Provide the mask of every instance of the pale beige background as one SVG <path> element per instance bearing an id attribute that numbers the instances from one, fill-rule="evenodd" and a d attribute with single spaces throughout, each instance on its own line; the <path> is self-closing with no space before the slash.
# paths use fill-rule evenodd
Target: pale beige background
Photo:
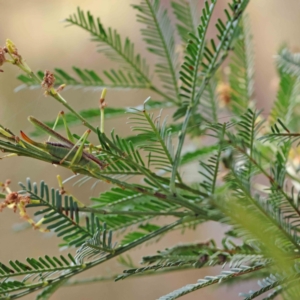
<path id="1" fill-rule="evenodd" d="M 136 50 L 142 52 L 146 56 L 144 44 L 140 42 L 139 26 L 135 21 L 135 11 L 128 5 L 139 1 L 103 0 L 51 0 L 47 1 L 29 0 L 0 0 L 0 45 L 4 45 L 5 39 L 10 38 L 17 44 L 19 51 L 34 70 L 58 67 L 70 70 L 71 66 L 85 67 L 100 71 L 111 66 L 105 58 L 95 52 L 95 44 L 90 42 L 88 34 L 77 27 L 65 28 L 60 21 L 75 11 L 79 4 L 84 10 L 90 10 L 96 15 L 100 16 L 103 23 L 118 29 L 123 36 L 130 36 L 136 43 Z M 299 46 L 300 4 L 299 0 L 252 0 L 248 8 L 253 29 L 256 55 L 256 95 L 260 107 L 265 107 L 267 111 L 275 97 L 274 83 L 276 84 L 275 69 L 273 65 L 273 56 L 282 42 L 287 42 L 294 46 Z M 122 282 L 93 284 L 85 287 L 81 286 L 72 289 L 62 288 L 51 299 L 59 300 L 80 299 L 84 300 L 141 299 L 149 300 L 154 299 L 186 284 L 195 282 L 199 278 L 219 271 L 206 269 L 173 274 L 130 279 Z M 31 128 L 26 119 L 29 114 L 45 119 L 53 119 L 61 108 L 53 99 L 43 97 L 41 90 L 24 90 L 14 94 L 14 88 L 20 84 L 15 78 L 20 73 L 17 68 L 6 65 L 2 68 L 6 71 L 0 74 L 0 123 L 17 132 L 21 129 L 28 132 Z M 16 234 L 12 233 L 12 225 L 20 221 L 18 216 L 10 211 L 6 211 L 0 214 L 0 261 L 5 262 L 12 258 L 23 260 L 28 256 L 37 257 L 42 254 L 56 255 L 58 239 L 48 237 L 38 232 L 30 230 Z M 12 158 L 0 162 L 0 181 L 9 178 L 13 181 L 13 187 L 17 189 L 17 182 L 29 176 L 34 180 L 45 179 L 51 187 L 56 185 L 55 176 L 58 172 L 65 178 L 70 174 L 67 170 L 58 169 L 28 159 Z M 254 281 L 247 286 L 231 288 L 225 287 L 215 290 L 208 288 L 187 296 L 182 299 L 239 299 L 238 292 L 258 288 Z M 159 249 L 170 246 L 179 241 L 205 240 L 218 230 L 217 226 L 212 224 L 184 235 L 175 233 L 162 240 Z M 111 92 L 106 96 L 110 106 L 128 106 L 141 103 L 151 93 L 147 91 L 135 92 Z M 69 90 L 63 93 L 67 100 L 76 108 L 96 107 L 100 93 Z M 69 184 L 68 189 L 74 191 L 82 199 L 86 199 L 92 194 L 96 196 L 104 185 L 99 184 L 97 190 L 91 191 L 89 183 L 80 190 L 74 188 Z M 140 248 L 131 252 L 132 256 L 138 261 L 143 253 L 154 254 L 158 245 L 154 244 L 146 248 Z M 116 262 L 97 267 L 86 275 L 103 275 L 116 267 Z M 107 128 L 115 127 L 120 134 L 126 134 L 124 119 L 116 121 L 108 121 Z M 220 0 L 217 14 L 222 15 L 221 9 L 227 1 Z M 84 129 L 77 126 L 76 131 L 80 134 Z M 165 6 L 169 6 L 169 1 L 163 1 Z M 31 294 L 25 299 L 34 299 Z"/>

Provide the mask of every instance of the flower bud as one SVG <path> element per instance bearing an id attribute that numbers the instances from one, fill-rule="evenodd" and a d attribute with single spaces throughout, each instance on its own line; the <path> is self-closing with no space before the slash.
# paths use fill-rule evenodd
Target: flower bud
<path id="1" fill-rule="evenodd" d="M 1 47 L 0 48 L 0 66 L 2 66 L 6 60 L 5 53 L 6 53 L 4 49 Z M 0 68 L 0 72 L 4 72 L 1 70 Z"/>
<path id="2" fill-rule="evenodd" d="M 14 43 L 9 39 L 7 39 L 6 42 L 6 47 L 8 52 L 12 55 L 16 55 L 17 53 L 17 49 Z"/>

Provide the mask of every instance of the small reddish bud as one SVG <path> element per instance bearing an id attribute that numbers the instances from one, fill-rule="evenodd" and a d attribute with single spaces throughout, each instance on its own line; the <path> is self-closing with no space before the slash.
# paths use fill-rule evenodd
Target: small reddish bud
<path id="1" fill-rule="evenodd" d="M 54 86 L 55 80 L 54 74 L 48 70 L 46 70 L 44 74 L 44 76 L 43 80 L 41 84 L 43 88 L 44 88 L 48 91 L 49 90 Z"/>

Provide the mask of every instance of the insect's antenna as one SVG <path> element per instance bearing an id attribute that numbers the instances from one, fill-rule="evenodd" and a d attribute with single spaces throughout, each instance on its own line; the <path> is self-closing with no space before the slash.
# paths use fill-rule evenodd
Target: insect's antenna
<path id="1" fill-rule="evenodd" d="M 65 115 L 64 111 L 61 111 L 59 115 L 62 118 L 64 125 L 67 135 L 68 139 L 73 143 L 74 143 L 74 138 L 68 126 Z"/>
<path id="2" fill-rule="evenodd" d="M 64 111 L 60 111 L 57 116 L 53 126 L 52 129 L 54 131 L 60 119 L 61 118 L 64 124 L 64 127 L 66 131 L 69 141 L 72 141 L 70 142 L 74 143 L 74 137 L 73 137 L 69 128 L 66 120 Z M 49 135 L 48 142 L 50 141 L 52 135 Z M 41 122 L 35 119 L 35 121 Z M 49 133 L 48 130 L 47 133 Z M 44 128 L 43 130 L 45 131 Z M 36 123 L 35 125 L 37 125 Z"/>
<path id="3" fill-rule="evenodd" d="M 60 116 L 61 112 L 59 112 L 57 116 L 53 126 L 52 129 L 54 131 L 58 123 Z M 48 142 L 50 142 L 51 136 L 50 134 L 47 141 Z"/>
<path id="4" fill-rule="evenodd" d="M 31 123 L 51 136 L 55 138 L 60 141 L 64 142 L 67 145 L 71 147 L 75 146 L 74 145 L 71 141 L 61 135 L 42 122 L 38 120 L 32 116 L 29 116 L 28 119 Z"/>

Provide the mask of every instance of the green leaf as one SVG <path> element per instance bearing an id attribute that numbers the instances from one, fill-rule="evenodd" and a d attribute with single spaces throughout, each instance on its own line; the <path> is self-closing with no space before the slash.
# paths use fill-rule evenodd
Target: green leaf
<path id="1" fill-rule="evenodd" d="M 299 248 L 299 246 L 294 238 L 296 231 L 288 222 L 284 217 L 284 213 L 273 206 L 269 205 L 269 202 L 262 200 L 257 196 L 255 197 L 251 195 L 250 187 L 248 179 L 242 170 L 232 172 L 226 179 L 229 184 L 231 189 L 234 193 L 229 196 L 222 196 L 223 201 L 219 207 L 232 221 L 232 222 L 243 236 L 243 240 L 250 240 L 254 242 L 264 255 L 273 259 L 276 263 L 276 268 L 281 271 L 285 270 L 288 273 L 293 262 L 288 263 L 289 258 L 292 254 L 294 250 Z M 276 239 L 272 238 L 276 235 Z"/>
<path id="2" fill-rule="evenodd" d="M 210 58 L 212 54 L 210 50 L 206 46 L 205 40 L 208 27 L 212 15 L 216 4 L 216 0 L 210 1 L 205 1 L 204 8 L 202 12 L 201 20 L 201 24 L 198 26 L 196 35 L 190 34 L 190 39 L 188 43 L 186 51 L 187 53 L 180 71 L 180 78 L 183 83 L 182 86 L 182 97 L 187 98 L 191 102 L 195 102 L 195 96 L 197 92 L 198 87 L 197 83 L 199 79 L 199 69 L 203 60 L 204 56 Z"/>
<path id="3" fill-rule="evenodd" d="M 131 107 L 119 108 L 105 107 L 105 118 L 108 119 L 122 116 L 125 114 L 141 108 L 141 106 L 136 107 L 132 108 Z M 92 108 L 80 111 L 79 110 L 79 114 L 87 120 L 89 121 L 100 120 L 100 113 L 99 108 Z M 156 101 L 152 100 L 147 102 L 146 109 L 158 109 L 168 107 L 172 107 L 173 105 L 172 103 L 164 101 Z M 65 113 L 64 115 L 68 126 L 77 125 L 83 122 L 77 118 L 71 113 Z M 29 134 L 33 137 L 40 136 L 45 134 L 43 130 L 37 129 Z M 56 126 L 56 129 L 64 128 L 64 124 L 62 119 L 59 119 Z M 55 120 L 53 121 L 49 121 L 43 122 L 47 125 L 52 128 L 55 124 Z"/>
<path id="4" fill-rule="evenodd" d="M 182 155 L 181 159 L 180 164 L 181 165 L 187 164 L 193 162 L 203 156 L 210 154 L 214 151 L 215 151 L 220 147 L 217 145 L 211 145 L 213 146 L 202 147 L 196 150 L 188 152 Z"/>
<path id="5" fill-rule="evenodd" d="M 23 189 L 23 192 L 29 193 L 32 199 L 40 200 L 40 204 L 36 205 L 29 205 L 26 207 L 41 207 L 43 208 L 35 212 L 35 215 L 40 217 L 43 221 L 41 227 L 46 226 L 47 229 L 55 233 L 64 240 L 67 245 L 71 246 L 80 247 L 87 237 L 92 237 L 93 233 L 93 228 L 99 226 L 97 221 L 93 215 L 86 218 L 87 224 L 84 226 L 79 223 L 80 219 L 77 204 L 73 199 L 73 198 L 66 195 L 63 198 L 59 190 L 51 189 L 51 193 L 48 187 L 42 180 L 40 186 L 40 191 L 36 190 L 32 191 L 30 179 L 28 177 L 27 188 L 21 182 L 20 184 Z M 91 229 L 87 225 L 91 223 Z M 34 184 L 35 188 L 37 186 L 35 182 Z"/>
<path id="6" fill-rule="evenodd" d="M 141 225 L 138 227 L 144 231 L 137 231 L 131 232 L 125 235 L 121 242 L 121 245 L 124 245 L 132 243 L 137 240 L 145 237 L 149 234 L 156 231 L 160 229 L 161 227 L 156 225 L 150 224 L 144 224 L 146 225 Z"/>
<path id="7" fill-rule="evenodd" d="M 193 162 L 201 157 L 209 154 L 215 151 L 219 148 L 218 145 L 211 145 L 213 146 L 202 147 L 194 151 L 191 151 L 184 154 L 181 157 L 180 165 L 184 165 Z"/>
<path id="8" fill-rule="evenodd" d="M 240 295 L 246 298 L 243 299 L 246 300 L 251 300 L 261 295 L 266 292 L 271 290 L 282 284 L 283 282 L 273 275 L 270 276 L 259 281 L 260 286 L 261 288 L 257 291 L 253 292 L 253 290 L 246 294 L 247 293 L 241 293 Z"/>
<path id="9" fill-rule="evenodd" d="M 221 154 L 224 149 L 224 145 L 220 144 L 217 149 L 217 153 L 209 158 L 207 162 L 205 162 L 201 160 L 200 163 L 201 169 L 199 172 L 203 179 L 202 180 L 200 184 L 204 192 L 208 193 L 208 195 L 213 195 L 215 191 L 217 183 L 217 178 L 219 170 L 221 155 Z M 221 140 L 223 139 L 222 137 Z"/>
<path id="10" fill-rule="evenodd" d="M 186 45 L 188 41 L 189 37 L 189 33 L 196 34 L 197 26 L 199 22 L 198 9 L 198 1 L 194 0 L 190 1 L 181 0 L 171 1 L 171 5 L 173 9 L 174 14 L 176 17 L 177 21 L 176 28 L 177 26 L 177 31 L 180 37 L 183 44 Z"/>
<path id="11" fill-rule="evenodd" d="M 237 2 L 234 0 L 232 4 L 229 4 L 231 14 L 226 8 L 225 12 L 227 19 L 225 25 L 221 19 L 219 19 L 216 25 L 218 32 L 217 36 L 219 41 L 218 46 L 212 38 L 210 44 L 205 43 L 205 38 L 209 21 L 216 1 L 206 1 L 201 23 L 198 27 L 198 31 L 197 36 L 191 36 L 191 40 L 187 47 L 187 54 L 186 56 L 180 72 L 180 78 L 183 83 L 181 88 L 182 90 L 181 96 L 187 100 L 183 102 L 181 107 L 175 112 L 176 119 L 185 116 L 188 107 L 190 103 L 194 106 L 197 106 L 210 80 L 227 56 L 230 49 L 231 50 L 237 37 L 238 24 L 243 12 L 248 4 L 249 0 L 244 0 Z"/>
<path id="12" fill-rule="evenodd" d="M 7 296 L 7 293 L 19 292 L 22 296 L 22 293 L 26 294 L 30 289 L 34 288 L 34 290 L 45 287 L 45 282 L 48 280 L 58 280 L 56 284 L 64 282 L 64 276 L 73 272 L 76 273 L 82 268 L 82 265 L 76 264 L 73 263 L 74 258 L 69 254 L 67 259 L 63 256 L 57 257 L 51 257 L 47 256 L 36 258 L 27 258 L 27 262 L 23 263 L 17 260 L 15 261 L 10 261 L 10 267 L 6 266 L 2 263 L 0 263 L 0 279 L 1 283 L 0 294 Z M 22 277 L 21 281 L 12 280 L 12 277 Z M 49 288 L 51 290 L 50 285 Z"/>
<path id="13" fill-rule="evenodd" d="M 178 61 L 175 52 L 174 30 L 171 25 L 167 10 L 162 8 L 159 0 L 143 0 L 140 5 L 133 5 L 134 8 L 138 10 L 140 14 L 137 15 L 137 21 L 147 26 L 146 28 L 142 28 L 141 32 L 148 46 L 148 50 L 159 58 L 159 63 L 156 64 L 155 70 L 159 77 L 163 85 L 163 89 L 167 92 L 169 96 L 175 100 L 179 98 L 179 94 L 177 72 L 176 73 Z"/>
<path id="14" fill-rule="evenodd" d="M 247 110 L 246 109 L 250 106 L 250 102 L 253 98 L 254 88 L 254 58 L 252 40 L 252 36 L 250 30 L 250 24 L 248 16 L 244 15 L 240 22 L 239 29 L 237 33 L 237 40 L 234 45 L 234 49 L 231 56 L 229 65 L 230 71 L 229 77 L 230 91 L 230 99 L 229 106 L 234 114 L 239 115 Z"/>
<path id="15" fill-rule="evenodd" d="M 201 120 L 201 116 L 205 121 L 213 122 L 211 123 L 217 123 L 218 121 L 219 105 L 218 100 L 219 102 L 219 96 L 217 90 L 217 82 L 215 78 L 212 78 L 209 83 L 206 87 L 201 97 L 200 102 L 199 108 L 200 114 L 200 118 Z M 193 118 L 197 120 L 197 116 L 194 114 Z M 191 119 L 190 123 L 192 120 L 195 124 L 195 121 Z"/>
<path id="16" fill-rule="evenodd" d="M 134 44 L 127 37 L 123 43 L 120 36 L 120 35 L 117 31 L 110 28 L 105 29 L 99 18 L 95 19 L 89 11 L 86 13 L 78 7 L 77 14 L 71 15 L 65 21 L 70 25 L 76 25 L 89 32 L 93 41 L 98 43 L 98 51 L 103 54 L 107 57 L 116 62 L 122 67 L 131 72 L 140 82 L 149 83 L 149 68 L 145 60 L 141 58 L 140 54 L 135 54 L 134 49 Z"/>
<path id="17" fill-rule="evenodd" d="M 158 212 L 167 212 L 172 210 L 176 210 L 177 205 L 172 204 L 157 200 L 153 197 L 145 195 L 142 193 L 126 190 L 119 188 L 113 188 L 110 190 L 100 194 L 98 198 L 94 197 L 90 199 L 98 203 L 92 207 L 95 208 L 103 208 L 112 210 L 123 211 L 134 211 L 149 212 L 153 213 Z M 148 216 L 143 214 L 134 216 L 128 215 L 100 215 L 100 214 L 96 216 L 100 219 L 99 220 L 106 223 L 109 228 L 116 230 L 125 229 L 133 225 L 140 224 L 140 223 L 155 217 L 155 213 L 154 215 L 149 214 Z M 140 228 L 146 229 L 143 224 Z"/>
<path id="18" fill-rule="evenodd" d="M 294 53 L 290 52 L 287 48 L 285 48 L 277 55 L 276 60 L 278 67 L 284 71 L 284 72 L 293 76 L 295 76 L 300 77 L 300 53 Z"/>
<path id="19" fill-rule="evenodd" d="M 76 263 L 82 264 L 85 260 L 92 259 L 101 258 L 110 254 L 113 254 L 115 250 L 116 245 L 117 244 L 112 242 L 112 231 L 110 230 L 108 231 L 106 227 L 106 223 L 103 223 L 103 224 L 102 228 L 97 231 L 93 236 L 92 238 L 88 239 L 82 244 L 80 248 L 77 249 L 75 259 Z"/>
<path id="20" fill-rule="evenodd" d="M 252 267 L 244 266 L 227 271 L 223 271 L 220 275 L 216 276 L 207 276 L 203 279 L 198 280 L 198 282 L 194 284 L 189 284 L 166 295 L 159 298 L 159 300 L 171 300 L 176 299 L 180 297 L 195 291 L 210 285 L 218 283 L 222 281 L 223 282 L 230 279 L 231 278 L 243 275 L 261 268 L 261 266 L 260 265 Z"/>
<path id="21" fill-rule="evenodd" d="M 103 72 L 106 79 L 101 78 L 95 71 L 87 69 L 81 69 L 77 67 L 73 67 L 73 71 L 75 72 L 76 78 L 71 75 L 65 71 L 59 68 L 55 68 L 54 73 L 55 81 L 55 85 L 58 86 L 65 84 L 69 87 L 81 87 L 87 89 L 91 89 L 95 91 L 100 90 L 104 88 L 113 89 L 141 89 L 150 88 L 147 84 L 133 73 L 129 71 L 115 70 L 107 70 Z M 40 83 L 33 78 L 22 74 L 18 76 L 18 79 L 25 84 L 16 88 L 16 91 L 18 91 L 25 87 L 37 88 L 41 87 Z M 43 79 L 43 71 L 38 71 L 38 76 L 42 82 Z"/>
<path id="22" fill-rule="evenodd" d="M 170 172 L 173 164 L 173 155 L 174 151 L 172 143 L 171 134 L 171 129 L 166 125 L 167 121 L 166 117 L 161 123 L 161 114 L 154 118 L 153 114 L 149 114 L 145 109 L 141 111 L 137 110 L 130 119 L 130 124 L 132 124 L 132 130 L 148 136 L 148 140 L 142 145 L 139 147 L 148 152 L 148 166 L 152 165 L 156 167 L 157 169 L 161 169 L 167 172 Z M 177 173 L 177 178 L 181 181 L 179 173 Z"/>
<path id="23" fill-rule="evenodd" d="M 43 289 L 43 291 L 37 295 L 36 300 L 46 300 L 50 299 L 51 296 L 68 280 L 66 279 L 58 281 L 55 283 L 50 285 Z"/>
<path id="24" fill-rule="evenodd" d="M 299 100 L 298 95 L 300 91 L 300 80 L 289 74 L 283 72 L 279 72 L 280 78 L 280 83 L 276 101 L 274 103 L 270 113 L 271 117 L 271 126 L 279 119 L 288 126 L 290 125 L 293 120 L 295 107 L 300 103 Z"/>

